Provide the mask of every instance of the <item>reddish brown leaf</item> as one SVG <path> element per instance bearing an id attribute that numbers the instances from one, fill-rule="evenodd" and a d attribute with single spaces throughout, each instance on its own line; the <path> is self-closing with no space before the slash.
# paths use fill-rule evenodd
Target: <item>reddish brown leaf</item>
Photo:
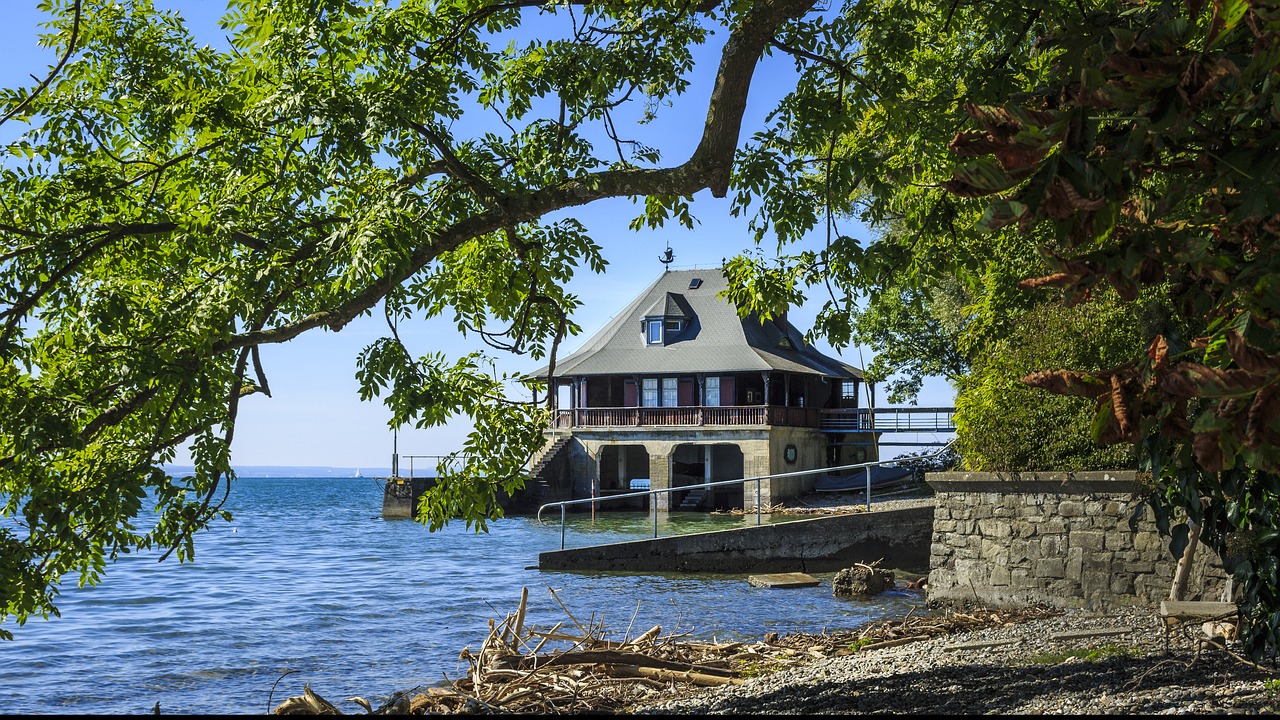
<path id="1" fill-rule="evenodd" d="M 1044 370 L 1031 373 L 1025 376 L 1020 380 L 1026 385 L 1042 389 L 1055 394 L 1095 398 L 1106 394 L 1110 388 L 1101 379 L 1085 373 L 1067 370 Z"/>
<path id="2" fill-rule="evenodd" d="M 1247 416 L 1247 428 L 1245 443 L 1250 449 L 1256 449 L 1266 440 L 1265 432 L 1280 412 L 1280 393 L 1275 385 L 1269 385 L 1258 393 L 1251 404 Z"/>
<path id="3" fill-rule="evenodd" d="M 1192 448 L 1197 461 L 1203 469 L 1209 472 L 1221 472 L 1225 466 L 1225 459 L 1221 447 L 1219 430 L 1211 430 L 1195 435 Z"/>
<path id="4" fill-rule="evenodd" d="M 1135 300 L 1140 296 L 1140 291 L 1134 282 L 1116 269 L 1105 274 L 1122 300 L 1131 301 Z"/>
<path id="5" fill-rule="evenodd" d="M 1196 397 L 1199 393 L 1199 387 L 1178 368 L 1171 368 L 1164 371 L 1157 370 L 1157 380 L 1159 388 L 1167 394 L 1179 398 L 1184 398 Z"/>
<path id="6" fill-rule="evenodd" d="M 1052 286 L 1063 287 L 1070 285 L 1078 280 L 1078 276 L 1066 273 L 1060 272 L 1037 278 L 1030 278 L 1022 280 L 1018 283 L 1018 287 L 1023 290 L 1030 290 L 1042 287 Z"/>
<path id="7" fill-rule="evenodd" d="M 1115 374 L 1110 376 L 1110 393 L 1111 401 L 1120 435 L 1127 438 L 1132 435 L 1136 424 L 1133 420 L 1132 413 L 1124 391 L 1123 383 L 1119 375 Z"/>
<path id="8" fill-rule="evenodd" d="M 1030 146 L 1018 143 L 1012 143 L 994 151 L 995 156 L 1005 170 L 1011 174 L 1023 176 L 1037 164 L 1047 153 L 1048 147 Z"/>
<path id="9" fill-rule="evenodd" d="M 1259 388 L 1264 383 L 1258 377 L 1242 369 L 1226 369 L 1214 368 L 1192 363 L 1184 363 L 1178 367 L 1186 372 L 1189 379 L 1197 386 L 1199 395 L 1209 397 L 1244 394 Z"/>
<path id="10" fill-rule="evenodd" d="M 1168 348 L 1168 344 L 1163 335 L 1157 335 L 1150 344 L 1147 350 L 1147 355 L 1153 362 L 1154 369 L 1158 371 L 1163 370 L 1166 366 Z"/>
<path id="11" fill-rule="evenodd" d="M 1093 199 L 1087 198 L 1080 194 L 1073 184 L 1064 178 L 1060 176 L 1055 179 L 1055 184 L 1061 188 L 1068 204 L 1074 209 L 1090 211 L 1095 211 L 1100 209 L 1106 205 L 1106 200 L 1102 198 Z"/>
<path id="12" fill-rule="evenodd" d="M 975 157 L 994 153 L 1004 145 L 995 141 L 985 132 L 981 131 L 960 131 L 952 140 L 947 147 L 961 157 Z"/>
<path id="13" fill-rule="evenodd" d="M 1274 374 L 1280 367 L 1275 358 L 1268 355 L 1254 346 L 1248 344 L 1244 337 L 1234 330 L 1229 330 L 1225 333 L 1229 353 L 1238 365 L 1247 372 L 1260 375 L 1267 374 Z"/>
<path id="14" fill-rule="evenodd" d="M 1164 420 L 1161 426 L 1161 433 L 1164 437 L 1174 439 L 1185 439 L 1192 436 L 1192 426 L 1187 416 L 1188 402 L 1186 398 L 1178 398 L 1173 404 L 1170 413 Z"/>
<path id="15" fill-rule="evenodd" d="M 957 180 L 949 180 L 939 183 L 941 187 L 948 192 L 959 197 L 982 197 L 1001 192 L 997 189 L 988 189 L 980 188 L 965 182 Z"/>

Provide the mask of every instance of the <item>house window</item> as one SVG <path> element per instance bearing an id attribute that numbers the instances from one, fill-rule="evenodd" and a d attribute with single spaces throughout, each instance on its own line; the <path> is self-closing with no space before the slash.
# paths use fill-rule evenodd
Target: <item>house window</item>
<path id="1" fill-rule="evenodd" d="M 663 341 L 663 323 L 659 320 L 651 320 L 647 322 L 647 342 L 650 344 L 661 344 Z"/>
<path id="2" fill-rule="evenodd" d="M 720 388 L 720 377 L 706 377 L 704 405 L 710 407 L 717 407 L 721 405 Z"/>
<path id="3" fill-rule="evenodd" d="M 672 334 L 678 334 L 683 328 L 683 321 L 677 319 L 673 320 L 665 320 L 665 331 Z"/>
<path id="4" fill-rule="evenodd" d="M 649 407 L 656 407 L 659 405 L 658 378 L 644 378 L 642 382 L 642 406 Z"/>
<path id="5" fill-rule="evenodd" d="M 665 407 L 673 407 L 678 406 L 678 378 L 662 378 L 662 400 L 661 405 Z"/>

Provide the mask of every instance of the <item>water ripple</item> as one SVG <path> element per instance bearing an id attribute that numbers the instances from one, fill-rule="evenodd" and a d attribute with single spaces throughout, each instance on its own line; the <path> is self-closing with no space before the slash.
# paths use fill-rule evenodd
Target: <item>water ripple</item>
<path id="1" fill-rule="evenodd" d="M 869 603 L 831 596 L 828 575 L 821 587 L 780 591 L 751 587 L 742 576 L 545 573 L 533 569 L 539 552 L 561 547 L 560 519 L 542 524 L 530 518 L 508 518 L 490 524 L 489 534 L 478 534 L 457 523 L 433 534 L 417 523 L 378 519 L 382 488 L 367 479 L 240 479 L 230 498 L 234 520 L 198 535 L 194 563 L 158 562 L 159 552 L 130 554 L 110 568 L 101 587 L 62 589 L 62 618 L 12 627 L 16 640 L 0 644 L 0 711 L 10 714 L 145 714 L 159 701 L 164 713 L 261 713 L 308 684 L 332 700 L 358 695 L 378 704 L 400 690 L 437 685 L 466 672 L 458 651 L 483 641 L 491 618 L 514 610 L 524 586 L 530 589 L 526 625 L 548 627 L 566 618 L 550 589 L 577 615 L 602 619 L 613 635 L 637 634 L 659 624 L 667 632 L 690 632 L 694 638 L 755 639 L 768 630 L 813 632 L 852 627 L 882 616 L 900 617 L 922 601 L 911 593 L 890 593 Z M 571 517 L 564 537 L 569 547 L 653 536 L 652 520 L 641 514 L 609 513 L 596 519 Z M 755 518 L 684 516 L 660 524 L 660 534 L 738 527 Z"/>

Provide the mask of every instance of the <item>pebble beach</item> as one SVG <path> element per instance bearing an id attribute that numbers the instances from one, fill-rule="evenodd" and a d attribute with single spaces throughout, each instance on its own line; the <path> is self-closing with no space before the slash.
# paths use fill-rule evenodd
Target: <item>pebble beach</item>
<path id="1" fill-rule="evenodd" d="M 813 662 L 751 677 L 743 685 L 693 689 L 630 709 L 635 714 L 801 714 L 1016 714 L 1039 715 L 1120 714 L 1275 714 L 1280 708 L 1280 668 L 1273 659 L 1260 665 L 1247 661 L 1235 640 L 1206 641 L 1200 621 L 1168 627 L 1155 608 L 1135 607 L 1106 612 L 1062 611 L 1001 626 L 950 634 L 892 647 L 860 651 L 841 657 L 816 658 Z M 800 512 L 847 512 L 859 505 L 847 496 L 808 496 L 796 504 Z M 907 495 L 875 502 L 876 510 L 927 502 L 926 498 Z"/>
<path id="2" fill-rule="evenodd" d="M 1273 666 L 1258 666 L 1241 657 L 1231 641 L 1216 645 L 1199 641 L 1199 622 L 1166 630 L 1154 610 L 1136 608 L 1103 614 L 1070 611 L 1054 616 L 825 659 L 748 679 L 743 685 L 699 689 L 632 709 L 633 714 L 758 714 L 781 715 L 836 714 L 1130 714 L 1275 714 L 1280 707 L 1280 670 Z"/>

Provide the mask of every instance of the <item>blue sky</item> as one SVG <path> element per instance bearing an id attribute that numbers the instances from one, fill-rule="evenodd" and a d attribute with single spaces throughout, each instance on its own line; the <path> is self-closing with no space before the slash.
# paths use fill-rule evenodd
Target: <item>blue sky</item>
<path id="1" fill-rule="evenodd" d="M 262 356 L 274 396 L 252 396 L 242 403 L 232 457 L 236 465 L 294 465 L 352 467 L 387 467 L 394 440 L 380 401 L 360 402 L 354 377 L 356 356 L 363 347 L 382 335 L 385 326 L 380 317 L 358 319 L 338 333 L 318 329 L 282 345 L 263 347 Z M 640 209 L 627 200 L 603 201 L 572 211 L 602 247 L 608 264 L 604 276 L 584 270 L 569 286 L 584 302 L 575 318 L 584 333 L 568 340 L 561 353 L 572 352 L 663 272 L 659 257 L 669 244 L 676 258 L 671 268 L 718 267 L 723 259 L 755 247 L 744 219 L 729 216 L 729 203 L 704 192 L 694 197 L 692 212 L 699 222 L 692 231 L 674 224 L 657 231 L 631 231 L 627 226 Z M 634 130 L 632 135 L 662 150 L 665 162 L 679 162 L 693 149 L 703 118 L 720 42 L 714 38 L 703 50 L 692 88 L 652 124 Z M 0 82 L 6 87 L 30 84 L 29 74 L 43 78 L 57 58 L 37 45 L 38 26 L 46 17 L 37 10 L 37 0 L 6 0 L 4 22 L 0 24 Z M 452 357 L 485 346 L 461 335 L 449 320 L 440 318 L 398 328 L 416 355 L 440 351 Z M 761 122 L 790 81 L 795 69 L 789 57 L 767 58 L 758 70 L 743 137 Z M 400 452 L 434 456 L 458 449 L 468 428 L 465 419 L 427 430 L 401 429 L 396 440 Z M 199 38 L 217 37 L 216 21 L 224 5 L 212 0 L 157 0 L 157 6 L 179 8 Z M 955 392 L 941 378 L 928 381 L 917 403 L 922 406 L 952 405 Z M 789 319 L 805 332 L 821 304 L 821 298 L 789 311 Z M 525 373 L 543 365 L 526 357 L 498 356 L 500 371 Z M 856 367 L 871 361 L 869 352 L 851 347 L 838 355 Z M 840 230 L 855 237 L 869 238 L 869 230 L 845 219 Z M 807 244 L 820 248 L 823 239 L 815 235 Z M 836 355 L 830 347 L 819 343 L 819 350 Z M 769 243 L 763 249 L 770 257 L 775 249 Z"/>

